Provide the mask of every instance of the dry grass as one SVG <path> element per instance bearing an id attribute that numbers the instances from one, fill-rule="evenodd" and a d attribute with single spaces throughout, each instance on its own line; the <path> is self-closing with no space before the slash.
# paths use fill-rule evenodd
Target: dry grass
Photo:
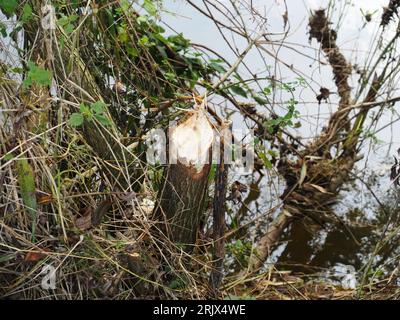
<path id="1" fill-rule="evenodd" d="M 1 174 L 0 239 L 1 296 L 26 299 L 53 298 L 79 299 L 86 298 L 114 298 L 123 299 L 143 297 L 138 294 L 138 278 L 130 265 L 138 258 L 148 259 L 145 270 L 139 276 L 154 295 L 174 298 L 186 296 L 201 297 L 200 279 L 194 279 L 192 273 L 184 268 L 182 260 L 189 258 L 165 238 L 153 236 L 153 223 L 150 219 L 151 208 L 145 205 L 154 199 L 155 194 L 146 175 L 140 192 L 132 193 L 114 192 L 115 186 L 103 177 L 104 164 L 85 142 L 80 132 L 62 122 L 54 127 L 50 123 L 38 133 L 31 132 L 25 126 L 15 133 L 15 113 L 5 114 L 1 135 L 3 143 Z M 28 209 L 22 200 L 17 165 L 26 158 L 34 176 L 35 193 L 30 195 L 36 200 L 36 208 Z M 51 291 L 41 290 L 42 268 L 49 263 L 57 269 L 56 289 Z M 179 282 L 180 277 L 191 290 L 174 290 L 170 282 Z M 95 214 L 102 222 L 93 227 L 93 218 Z M 111 207 L 106 206 L 105 199 L 113 203 Z M 167 268 L 171 270 L 165 275 L 161 270 Z M 35 225 L 34 241 L 32 235 L 32 225 Z"/>

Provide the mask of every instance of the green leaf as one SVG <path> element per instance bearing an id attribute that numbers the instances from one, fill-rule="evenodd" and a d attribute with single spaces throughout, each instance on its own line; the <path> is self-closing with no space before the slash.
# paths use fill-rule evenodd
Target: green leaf
<path id="1" fill-rule="evenodd" d="M 247 98 L 247 94 L 245 90 L 241 87 L 238 85 L 234 85 L 229 88 L 232 92 L 243 97 Z"/>
<path id="2" fill-rule="evenodd" d="M 254 137 L 253 142 L 254 146 L 258 145 L 258 143 L 259 145 L 261 141 L 259 137 Z"/>
<path id="3" fill-rule="evenodd" d="M 118 31 L 118 38 L 121 42 L 125 43 L 128 42 L 129 38 L 125 28 L 119 26 L 117 29 Z"/>
<path id="4" fill-rule="evenodd" d="M 15 156 L 11 153 L 6 153 L 8 154 L 4 155 L 3 159 L 5 160 L 3 161 L 7 161 L 6 162 L 13 159 L 14 157 Z"/>
<path id="5" fill-rule="evenodd" d="M 85 116 L 89 116 L 92 113 L 90 108 L 86 105 L 83 103 L 82 103 L 79 105 L 80 113 Z"/>
<path id="6" fill-rule="evenodd" d="M 28 22 L 32 17 L 32 8 L 27 2 L 24 6 L 22 11 L 21 22 L 24 23 Z"/>
<path id="7" fill-rule="evenodd" d="M 78 18 L 78 15 L 74 14 L 71 14 L 69 17 L 69 22 L 71 23 L 75 22 Z"/>
<path id="8" fill-rule="evenodd" d="M 4 23 L 0 22 L 0 32 L 3 37 L 6 37 L 7 36 L 7 32 L 6 25 Z"/>
<path id="9" fill-rule="evenodd" d="M 159 33 L 153 33 L 154 38 L 165 44 L 168 44 L 168 40 L 163 36 Z"/>
<path id="10" fill-rule="evenodd" d="M 11 68 L 10 71 L 11 72 L 17 74 L 22 74 L 24 70 L 22 69 L 24 68 L 17 67 L 13 67 L 15 68 Z"/>
<path id="11" fill-rule="evenodd" d="M 139 53 L 137 49 L 131 46 L 128 46 L 126 49 L 127 52 L 130 56 L 135 58 L 139 56 Z"/>
<path id="12" fill-rule="evenodd" d="M 26 78 L 23 82 L 23 87 L 26 88 L 32 85 L 32 84 L 36 84 L 42 86 L 49 86 L 51 85 L 52 77 L 52 73 L 50 70 L 44 69 L 35 65 L 33 62 L 29 61 L 28 66 L 29 70 Z"/>
<path id="13" fill-rule="evenodd" d="M 110 120 L 105 116 L 101 114 L 95 114 L 94 117 L 102 124 L 106 126 L 110 125 Z"/>
<path id="14" fill-rule="evenodd" d="M 220 63 L 224 63 L 225 61 L 222 59 L 216 58 L 218 59 L 210 59 L 210 62 Z"/>
<path id="15" fill-rule="evenodd" d="M 36 220 L 37 214 L 37 205 L 35 192 L 36 192 L 34 173 L 27 159 L 20 159 L 16 162 L 16 166 L 18 178 L 18 182 L 23 203 L 32 220 L 32 240 L 34 243 L 35 239 Z"/>
<path id="16" fill-rule="evenodd" d="M 101 101 L 97 101 L 97 102 L 91 104 L 91 108 L 96 114 L 100 114 L 104 112 L 107 105 L 107 104 Z"/>
<path id="17" fill-rule="evenodd" d="M 142 15 L 140 16 L 136 19 L 139 24 L 147 24 L 148 22 L 148 16 Z"/>
<path id="18" fill-rule="evenodd" d="M 153 23 L 154 32 L 151 32 L 156 35 L 157 34 L 165 33 L 166 30 L 162 27 L 158 25 L 154 24 Z"/>
<path id="19" fill-rule="evenodd" d="M 170 81 L 174 81 L 176 79 L 176 75 L 172 72 L 166 72 L 164 75 L 167 80 Z"/>
<path id="20" fill-rule="evenodd" d="M 57 24 L 61 27 L 63 28 L 65 33 L 68 34 L 72 33 L 75 27 L 73 23 L 78 19 L 78 16 L 74 14 L 67 16 L 63 15 L 62 17 L 57 20 Z"/>
<path id="21" fill-rule="evenodd" d="M 71 3 L 72 8 L 76 9 L 79 8 L 80 4 L 79 6 L 81 0 L 70 0 L 70 5 Z"/>
<path id="22" fill-rule="evenodd" d="M 305 78 L 301 77 L 297 77 L 298 84 L 303 87 L 307 87 L 308 85 L 308 84 Z"/>
<path id="23" fill-rule="evenodd" d="M 84 118 L 82 114 L 80 113 L 74 113 L 70 115 L 69 123 L 70 125 L 75 127 L 80 126 L 83 124 Z"/>
<path id="24" fill-rule="evenodd" d="M 260 157 L 263 162 L 265 167 L 268 169 L 272 169 L 273 167 L 272 163 L 271 162 L 267 157 L 265 153 L 262 151 L 260 151 L 259 154 Z"/>
<path id="25" fill-rule="evenodd" d="M 62 35 L 61 35 L 59 43 L 61 49 L 63 49 L 65 44 L 65 37 Z"/>
<path id="26" fill-rule="evenodd" d="M 16 0 L 0 0 L 0 8 L 7 16 L 11 16 L 15 11 L 18 5 L 18 1 Z"/>
<path id="27" fill-rule="evenodd" d="M 269 95 L 271 92 L 271 88 L 269 87 L 265 87 L 263 90 L 263 92 L 267 95 Z"/>
<path id="28" fill-rule="evenodd" d="M 268 104 L 268 100 L 265 99 L 259 96 L 255 95 L 253 98 L 257 103 L 261 105 L 265 105 Z"/>
<path id="29" fill-rule="evenodd" d="M 125 13 L 128 12 L 131 6 L 131 5 L 128 0 L 120 0 L 120 5 L 124 13 L 125 11 Z"/>
<path id="30" fill-rule="evenodd" d="M 176 46 L 178 51 L 183 49 L 187 49 L 189 47 L 190 43 L 190 41 L 184 38 L 183 34 L 181 32 L 180 34 L 174 35 L 168 37 L 168 41 L 172 43 Z"/>
<path id="31" fill-rule="evenodd" d="M 74 30 L 74 25 L 70 24 L 67 24 L 64 28 L 64 32 L 67 34 L 71 34 Z"/>
<path id="32" fill-rule="evenodd" d="M 221 64 L 216 61 L 211 61 L 213 62 L 209 63 L 209 67 L 216 71 L 220 73 L 225 73 L 226 71 L 226 70 Z"/>
<path id="33" fill-rule="evenodd" d="M 63 15 L 62 17 L 57 20 L 57 24 L 62 27 L 63 27 L 69 23 L 69 21 L 68 16 Z"/>
<path id="34" fill-rule="evenodd" d="M 145 46 L 149 44 L 149 38 L 145 35 L 141 37 L 138 42 L 140 44 L 138 45 Z"/>
<path id="35" fill-rule="evenodd" d="M 151 16 L 155 16 L 157 13 L 157 9 L 155 5 L 153 4 L 151 0 L 144 0 L 143 7 Z"/>
<path id="36" fill-rule="evenodd" d="M 268 154 L 272 156 L 273 157 L 277 157 L 278 156 L 277 152 L 276 152 L 272 150 L 268 150 Z"/>
<path id="37" fill-rule="evenodd" d="M 210 172 L 209 173 L 208 180 L 209 182 L 214 181 L 218 165 L 214 163 L 211 166 Z"/>
<path id="38" fill-rule="evenodd" d="M 177 277 L 170 282 L 169 287 L 172 289 L 176 289 L 174 290 L 181 289 L 185 288 L 186 284 L 186 282 L 181 278 L 179 278 Z"/>

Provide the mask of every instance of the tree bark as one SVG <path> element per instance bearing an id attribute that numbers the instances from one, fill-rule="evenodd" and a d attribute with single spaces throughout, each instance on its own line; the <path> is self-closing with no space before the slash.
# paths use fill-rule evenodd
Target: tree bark
<path id="1" fill-rule="evenodd" d="M 225 208 L 227 185 L 228 165 L 225 160 L 226 152 L 226 143 L 230 137 L 230 135 L 225 136 L 225 131 L 228 127 L 230 133 L 230 123 L 223 123 L 220 138 L 220 151 L 218 168 L 216 173 L 215 182 L 215 192 L 213 204 L 213 241 L 214 245 L 213 260 L 213 265 L 210 276 L 210 283 L 214 291 L 217 292 L 223 277 L 223 265 L 225 253 L 225 229 L 226 225 L 225 218 Z"/>
<path id="2" fill-rule="evenodd" d="M 190 251 L 192 250 L 186 246 L 195 244 L 197 236 L 198 229 L 204 209 L 205 196 L 207 188 L 208 176 L 210 169 L 210 165 L 205 165 L 199 173 L 195 168 L 179 163 L 170 165 L 166 170 L 163 189 L 160 194 L 160 205 L 156 214 L 157 217 L 161 217 L 165 226 L 164 230 L 166 231 L 170 240 L 177 244 L 182 244 Z"/>
<path id="3" fill-rule="evenodd" d="M 206 110 L 201 108 L 194 111 L 192 115 L 185 121 L 170 131 L 169 138 L 170 149 L 169 158 L 170 163 L 167 167 L 164 172 L 163 186 L 159 193 L 158 200 L 158 204 L 155 210 L 155 217 L 162 222 L 161 230 L 165 232 L 170 240 L 176 244 L 182 245 L 187 252 L 191 252 L 196 241 L 197 235 L 204 211 L 204 207 L 208 183 L 208 177 L 211 166 L 209 163 L 211 153 L 214 134 L 211 126 L 205 114 Z"/>

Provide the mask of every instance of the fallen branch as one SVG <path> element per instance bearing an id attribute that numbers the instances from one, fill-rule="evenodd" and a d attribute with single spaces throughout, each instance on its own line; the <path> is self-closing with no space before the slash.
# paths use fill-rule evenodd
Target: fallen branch
<path id="1" fill-rule="evenodd" d="M 348 171 L 353 167 L 355 160 L 333 164 L 330 152 L 331 141 L 335 140 L 344 128 L 346 133 L 351 130 L 348 124 L 348 115 L 351 109 L 345 109 L 349 106 L 351 89 L 348 83 L 348 79 L 351 73 L 351 66 L 340 51 L 336 44 L 336 32 L 329 27 L 330 24 L 325 14 L 325 10 L 316 10 L 312 15 L 309 21 L 310 33 L 310 39 L 315 38 L 321 45 L 322 49 L 326 55 L 332 68 L 337 91 L 340 97 L 338 109 L 332 116 L 324 133 L 319 136 L 303 149 L 297 161 L 291 161 L 284 157 L 278 162 L 278 170 L 285 179 L 287 183 L 286 189 L 281 197 L 283 201 L 283 207 L 281 211 L 255 246 L 254 253 L 249 262 L 249 271 L 256 271 L 260 269 L 270 254 L 271 248 L 275 245 L 286 228 L 298 217 L 305 216 L 308 210 L 318 207 L 324 208 L 325 204 L 329 204 L 336 195 L 341 185 L 347 180 Z M 307 161 L 313 155 L 317 160 Z M 307 188 L 311 184 L 318 188 Z"/>

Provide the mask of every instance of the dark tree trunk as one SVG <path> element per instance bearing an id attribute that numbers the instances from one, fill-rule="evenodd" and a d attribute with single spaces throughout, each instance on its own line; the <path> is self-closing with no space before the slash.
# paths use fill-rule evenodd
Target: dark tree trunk
<path id="1" fill-rule="evenodd" d="M 226 225 L 225 218 L 225 207 L 227 186 L 228 164 L 226 160 L 230 155 L 226 152 L 230 152 L 229 147 L 229 138 L 231 141 L 231 134 L 225 135 L 226 131 L 226 128 L 229 128 L 228 132 L 231 133 L 230 123 L 224 123 L 221 129 L 222 134 L 220 136 L 220 154 L 218 167 L 215 179 L 215 192 L 213 206 L 213 241 L 214 245 L 213 260 L 213 267 L 210 276 L 210 283 L 215 293 L 217 293 L 221 282 L 223 278 L 223 265 L 225 254 L 225 229 Z"/>
<path id="2" fill-rule="evenodd" d="M 192 247 L 196 242 L 197 234 L 204 210 L 204 206 L 210 168 L 209 164 L 204 165 L 201 171 L 197 172 L 196 168 L 192 166 L 187 166 L 181 163 L 169 165 L 166 170 L 163 187 L 160 193 L 159 204 L 157 209 L 156 216 L 163 221 L 163 229 L 167 232 L 169 239 L 175 243 L 185 245 L 186 251 L 191 251 Z"/>

